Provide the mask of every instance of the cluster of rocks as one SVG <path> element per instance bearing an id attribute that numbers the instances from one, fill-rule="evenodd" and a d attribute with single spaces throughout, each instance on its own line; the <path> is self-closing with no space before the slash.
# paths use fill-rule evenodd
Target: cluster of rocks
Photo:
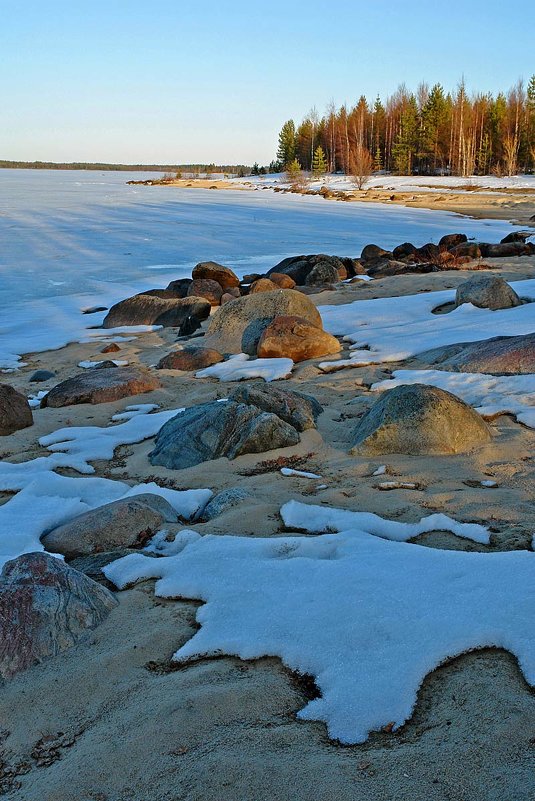
<path id="1" fill-rule="evenodd" d="M 238 388 L 224 401 L 213 401 L 186 409 L 167 422 L 160 430 L 155 439 L 155 447 L 148 456 L 151 464 L 179 470 L 195 466 L 203 462 L 224 457 L 231 459 L 250 453 L 259 453 L 295 445 L 300 441 L 299 433 L 310 428 L 315 428 L 317 418 L 323 409 L 316 399 L 303 393 L 266 386 L 244 386 Z"/>
<path id="2" fill-rule="evenodd" d="M 535 244 L 526 241 L 531 234 L 526 234 L 514 231 L 497 244 L 469 242 L 465 234 L 450 234 L 442 237 L 438 244 L 428 243 L 416 248 L 411 242 L 402 243 L 389 252 L 375 244 L 369 244 L 363 249 L 359 261 L 362 268 L 369 276 L 378 278 L 409 273 L 426 273 L 444 270 L 461 269 L 469 262 L 483 258 L 501 258 L 531 255 L 535 255 Z"/>

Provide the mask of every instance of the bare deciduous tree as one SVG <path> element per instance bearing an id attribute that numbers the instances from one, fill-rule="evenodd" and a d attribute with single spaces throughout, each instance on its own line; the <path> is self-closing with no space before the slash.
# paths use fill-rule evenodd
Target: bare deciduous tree
<path id="1" fill-rule="evenodd" d="M 350 173 L 354 183 L 360 191 L 368 181 L 373 172 L 373 157 L 367 148 L 362 145 L 357 145 L 350 157 Z"/>

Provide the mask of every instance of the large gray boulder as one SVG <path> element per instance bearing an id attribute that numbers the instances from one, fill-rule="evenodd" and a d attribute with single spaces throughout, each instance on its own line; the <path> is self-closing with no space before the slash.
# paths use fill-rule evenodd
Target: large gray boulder
<path id="1" fill-rule="evenodd" d="M 115 401 L 122 398 L 153 391 L 161 386 L 158 380 L 147 369 L 134 367 L 114 367 L 106 369 L 91 368 L 83 373 L 66 380 L 55 386 L 41 401 L 41 407 L 62 407 L 68 405 L 86 403 L 95 404 Z"/>
<path id="2" fill-rule="evenodd" d="M 491 339 L 465 343 L 460 343 L 430 350 L 419 355 L 418 362 L 428 365 L 439 365 L 441 369 L 458 372 L 481 373 L 500 375 L 511 375 L 535 373 L 535 333 L 525 335 L 498 337 Z"/>
<path id="3" fill-rule="evenodd" d="M 399 386 L 384 392 L 362 418 L 356 428 L 351 453 L 367 455 L 398 453 L 413 455 L 432 454 L 455 454 L 469 451 L 490 441 L 490 429 L 482 418 L 469 406 L 449 392 L 428 385 L 414 384 Z"/>
<path id="4" fill-rule="evenodd" d="M 245 353 L 254 356 L 262 333 L 275 317 L 282 315 L 294 315 L 305 319 L 322 329 L 321 317 L 314 304 L 310 299 L 301 293 L 290 289 L 259 293 L 239 298 L 229 302 L 216 311 L 210 322 L 204 343 L 208 347 L 213 348 L 223 353 Z"/>
<path id="5" fill-rule="evenodd" d="M 459 285 L 456 291 L 455 306 L 469 303 L 480 308 L 487 308 L 493 310 L 503 309 L 522 305 L 522 300 L 504 279 L 496 276 L 480 276 L 476 275 Z"/>
<path id="6" fill-rule="evenodd" d="M 160 297 L 156 295 L 142 293 L 116 303 L 109 311 L 103 322 L 103 328 L 112 328 L 124 326 L 151 325 L 160 325 L 166 327 L 181 327 L 188 318 L 192 317 L 200 321 L 204 320 L 210 315 L 211 305 L 205 298 L 193 296 L 178 298 Z M 169 291 L 164 289 L 163 293 Z"/>
<path id="7" fill-rule="evenodd" d="M 54 529 L 42 537 L 42 543 L 49 552 L 59 553 L 70 559 L 75 557 L 108 551 L 115 549 L 143 547 L 148 540 L 167 523 L 175 523 L 179 519 L 173 507 L 161 496 L 147 493 L 137 495 L 106 504 L 82 514 Z"/>
<path id="8" fill-rule="evenodd" d="M 292 390 L 283 389 L 268 385 L 249 385 L 243 384 L 235 389 L 230 396 L 230 400 L 240 403 L 256 406 L 260 410 L 274 414 L 295 428 L 299 432 L 316 427 L 316 421 L 319 415 L 323 412 L 323 408 L 317 400 L 312 396 Z"/>
<path id="9" fill-rule="evenodd" d="M 26 397 L 8 384 L 0 384 L 0 436 L 5 436 L 24 428 L 32 426 L 33 422 L 32 412 Z"/>
<path id="10" fill-rule="evenodd" d="M 29 553 L 21 556 L 5 564 L 0 577 L 0 676 L 8 678 L 48 657 L 56 655 L 72 646 L 91 630 L 98 626 L 118 603 L 110 591 L 56 558 L 44 553 Z"/>
<path id="11" fill-rule="evenodd" d="M 151 464 L 178 470 L 194 466 L 205 461 L 226 457 L 230 460 L 247 453 L 260 453 L 297 444 L 300 436 L 295 428 L 274 414 L 263 412 L 258 408 L 229 400 L 225 402 L 210 402 L 187 409 L 170 420 L 160 430 L 155 441 L 155 446 L 149 457 Z"/>
<path id="12" fill-rule="evenodd" d="M 202 512 L 198 515 L 197 519 L 203 521 L 209 521 L 222 514 L 230 509 L 240 505 L 245 501 L 253 499 L 252 493 L 248 490 L 238 487 L 234 487 L 222 491 L 212 498 Z"/>

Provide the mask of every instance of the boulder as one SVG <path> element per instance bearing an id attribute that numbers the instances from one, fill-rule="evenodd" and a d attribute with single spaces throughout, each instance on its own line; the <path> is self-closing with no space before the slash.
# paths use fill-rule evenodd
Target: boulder
<path id="1" fill-rule="evenodd" d="M 270 292 L 278 290 L 280 287 L 274 282 L 268 278 L 260 278 L 252 283 L 249 290 L 249 294 L 253 294 L 263 292 Z"/>
<path id="2" fill-rule="evenodd" d="M 454 247 L 462 244 L 468 241 L 466 234 L 449 234 L 443 236 L 439 241 L 438 245 L 440 250 L 448 250 Z"/>
<path id="3" fill-rule="evenodd" d="M 230 294 L 230 293 L 226 292 L 222 295 L 220 303 L 221 307 L 222 306 L 231 301 L 235 299 L 236 296 Z"/>
<path id="4" fill-rule="evenodd" d="M 503 238 L 500 242 L 500 244 L 506 244 L 516 242 L 526 243 L 527 239 L 534 235 L 533 231 L 529 232 L 518 232 L 516 231 L 509 234 Z"/>
<path id="5" fill-rule="evenodd" d="M 19 430 L 33 425 L 33 419 L 32 412 L 26 397 L 8 384 L 0 384 L 0 436 L 5 436 Z"/>
<path id="6" fill-rule="evenodd" d="M 251 385 L 243 384 L 235 389 L 230 396 L 230 400 L 240 403 L 254 406 L 263 411 L 273 413 L 300 432 L 316 427 L 316 420 L 323 411 L 323 407 L 313 396 L 293 390 L 284 389 L 270 385 Z"/>
<path id="7" fill-rule="evenodd" d="M 193 269 L 192 274 L 193 279 L 207 279 L 215 281 L 225 290 L 232 287 L 238 287 L 240 282 L 238 277 L 231 269 L 227 267 L 212 261 L 198 263 Z"/>
<path id="8" fill-rule="evenodd" d="M 163 298 L 142 293 L 126 299 L 116 304 L 110 309 L 103 322 L 103 328 L 111 328 L 123 326 L 150 325 L 161 325 L 167 327 L 180 327 L 190 315 L 201 321 L 205 319 L 210 315 L 211 305 L 206 299 L 193 296 L 185 298 Z"/>
<path id="9" fill-rule="evenodd" d="M 196 347 L 190 346 L 180 350 L 173 351 L 162 358 L 156 365 L 157 369 L 166 369 L 188 371 L 200 370 L 220 362 L 224 359 L 223 355 L 217 351 L 209 348 Z"/>
<path id="10" fill-rule="evenodd" d="M 454 254 L 454 256 L 459 257 L 467 257 L 471 259 L 478 259 L 482 257 L 482 253 L 478 244 L 474 243 L 466 242 L 454 246 L 450 248 L 450 252 Z"/>
<path id="11" fill-rule="evenodd" d="M 485 258 L 502 258 L 535 255 L 535 245 L 531 243 L 527 243 L 516 241 L 512 242 L 495 244 L 481 243 L 479 244 L 481 255 Z"/>
<path id="12" fill-rule="evenodd" d="M 226 457 L 231 460 L 248 453 L 260 453 L 297 444 L 300 436 L 295 428 L 274 414 L 263 412 L 258 408 L 229 400 L 225 402 L 215 401 L 186 409 L 167 422 L 157 434 L 154 448 L 149 455 L 150 463 L 177 470 L 192 467 L 205 461 Z"/>
<path id="13" fill-rule="evenodd" d="M 224 353 L 238 353 L 243 352 L 249 355 L 256 355 L 258 343 L 262 333 L 275 317 L 282 315 L 292 315 L 304 318 L 318 327 L 322 327 L 321 317 L 314 303 L 300 292 L 285 289 L 245 296 L 228 303 L 216 311 L 210 321 L 206 336 L 206 345 Z"/>
<path id="14" fill-rule="evenodd" d="M 110 591 L 58 559 L 44 553 L 28 553 L 6 563 L 0 577 L 0 675 L 5 679 L 69 648 L 102 622 L 118 602 Z"/>
<path id="15" fill-rule="evenodd" d="M 260 358 L 270 358 L 287 357 L 292 359 L 295 363 L 336 353 L 341 350 L 341 345 L 335 337 L 302 318 L 294 316 L 277 316 L 263 332 L 258 343 L 257 354 Z"/>
<path id="16" fill-rule="evenodd" d="M 360 258 L 363 261 L 367 261 L 379 258 L 386 258 L 391 259 L 393 255 L 392 253 L 374 244 L 367 244 L 363 249 Z"/>
<path id="17" fill-rule="evenodd" d="M 91 369 L 64 381 L 56 385 L 41 401 L 41 407 L 61 407 L 74 404 L 88 403 L 95 404 L 115 401 L 119 399 L 152 391 L 160 387 L 160 382 L 147 369 L 134 367 L 114 367 L 107 369 Z"/>
<path id="18" fill-rule="evenodd" d="M 296 286 L 295 281 L 288 275 L 281 273 L 271 273 L 270 279 L 278 288 L 291 289 Z"/>
<path id="19" fill-rule="evenodd" d="M 350 265 L 354 262 L 350 258 L 342 259 L 336 256 L 331 256 L 324 254 L 312 254 L 310 255 L 305 255 L 290 257 L 283 260 L 268 271 L 267 276 L 270 280 L 273 273 L 287 275 L 293 279 L 297 285 L 301 286 L 307 284 L 307 278 L 318 264 L 329 264 L 335 269 L 331 274 L 333 277 L 336 270 L 336 277 L 332 280 L 336 282 L 340 280 L 339 275 L 339 271 L 345 267 L 346 271 L 350 271 Z"/>
<path id="20" fill-rule="evenodd" d="M 35 383 L 43 382 L 55 377 L 56 374 L 54 372 L 44 369 L 39 369 L 32 374 L 29 380 L 31 382 L 37 382 Z"/>
<path id="21" fill-rule="evenodd" d="M 465 282 L 459 285 L 456 291 L 455 306 L 459 306 L 466 303 L 470 303 L 480 308 L 486 308 L 494 310 L 503 309 L 522 305 L 522 300 L 504 279 L 497 276 L 478 275 L 470 278 Z"/>
<path id="22" fill-rule="evenodd" d="M 415 249 L 411 255 L 411 260 L 418 262 L 429 262 L 438 259 L 440 252 L 439 246 L 433 243 L 427 243 L 422 246 Z"/>
<path id="23" fill-rule="evenodd" d="M 166 523 L 176 523 L 179 517 L 169 503 L 161 496 L 147 493 L 133 496 L 109 503 L 84 513 L 54 529 L 41 538 L 42 543 L 49 552 L 63 554 L 67 559 L 121 548 L 140 548 Z"/>
<path id="24" fill-rule="evenodd" d="M 373 455 L 396 453 L 413 455 L 434 454 L 455 454 L 469 451 L 490 441 L 490 429 L 482 418 L 472 408 L 450 393 L 432 386 L 414 384 L 398 386 L 384 392 L 359 421 L 354 434 L 354 444 L 350 452 L 354 454 Z"/>
<path id="25" fill-rule="evenodd" d="M 252 493 L 245 489 L 238 487 L 235 487 L 222 491 L 213 497 L 197 518 L 202 521 L 209 521 L 230 509 L 242 504 L 242 502 L 253 497 Z"/>
<path id="26" fill-rule="evenodd" d="M 219 306 L 223 292 L 222 288 L 218 282 L 211 279 L 197 278 L 192 281 L 186 295 L 204 298 L 210 302 L 211 306 Z"/>
<path id="27" fill-rule="evenodd" d="M 535 333 L 525 335 L 498 337 L 491 339 L 465 343 L 460 343 L 427 351 L 418 356 L 418 362 L 430 365 L 439 365 L 441 369 L 459 372 L 480 373 L 499 375 L 535 374 Z"/>
<path id="28" fill-rule="evenodd" d="M 319 286 L 336 283 L 340 281 L 339 272 L 342 268 L 345 272 L 345 268 L 342 264 L 338 269 L 332 262 L 324 260 L 317 263 L 308 274 L 305 280 L 305 284 L 308 286 Z"/>
<path id="29" fill-rule="evenodd" d="M 175 279 L 169 283 L 167 289 L 175 292 L 180 298 L 185 298 L 188 294 L 188 289 L 192 283 L 192 279 L 188 278 L 184 278 L 180 279 Z"/>
<path id="30" fill-rule="evenodd" d="M 377 259 L 369 268 L 367 272 L 370 277 L 379 278 L 405 274 L 421 274 L 438 271 L 436 264 L 426 263 L 415 263 L 396 260 Z"/>

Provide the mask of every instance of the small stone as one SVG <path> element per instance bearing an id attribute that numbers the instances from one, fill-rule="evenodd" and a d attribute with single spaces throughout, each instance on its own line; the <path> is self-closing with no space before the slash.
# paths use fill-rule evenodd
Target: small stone
<path id="1" fill-rule="evenodd" d="M 120 347 L 115 343 L 110 343 L 112 344 L 106 345 L 103 349 L 102 347 L 101 353 L 107 354 L 108 353 L 113 353 L 118 352 L 120 351 Z"/>
<path id="2" fill-rule="evenodd" d="M 26 397 L 9 385 L 5 384 L 0 384 L 0 436 L 5 436 L 19 430 L 33 425 L 33 418 L 30 406 Z"/>
<path id="3" fill-rule="evenodd" d="M 44 382 L 50 379 L 55 377 L 56 374 L 53 372 L 45 369 L 41 369 L 34 372 L 31 376 L 29 380 L 31 382 Z"/>
<path id="4" fill-rule="evenodd" d="M 217 351 L 209 348 L 195 347 L 187 347 L 181 350 L 177 350 L 170 353 L 163 357 L 156 365 L 157 369 L 166 369 L 188 371 L 200 370 L 220 362 L 224 359 L 223 355 Z"/>

